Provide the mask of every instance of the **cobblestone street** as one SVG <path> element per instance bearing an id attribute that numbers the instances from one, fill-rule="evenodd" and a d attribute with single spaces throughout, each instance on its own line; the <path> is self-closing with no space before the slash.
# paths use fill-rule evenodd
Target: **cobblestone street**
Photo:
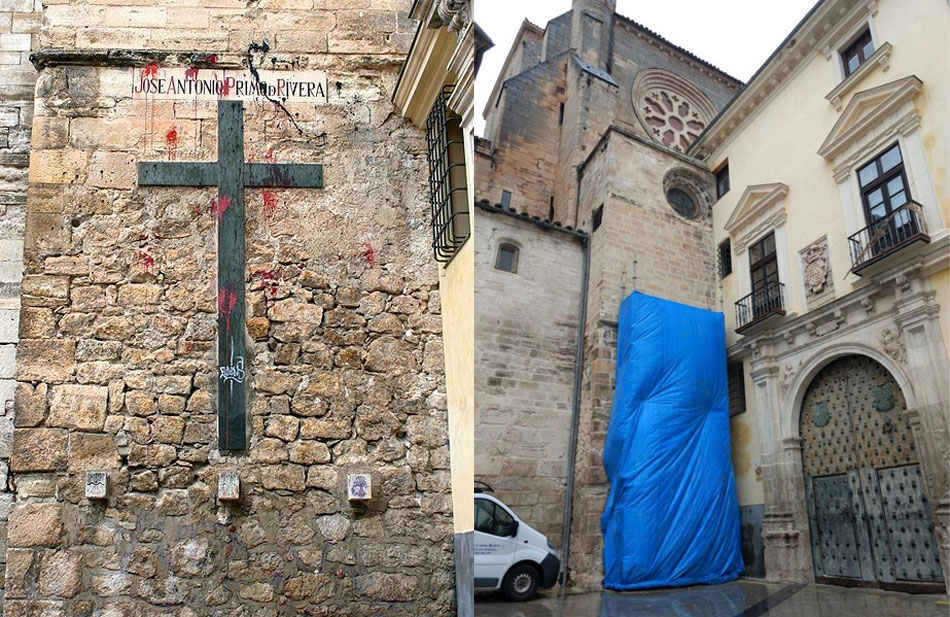
<path id="1" fill-rule="evenodd" d="M 477 617 L 655 617 L 946 617 L 950 608 L 947 595 L 916 595 L 872 589 L 847 588 L 822 585 L 806 585 L 772 584 L 748 579 L 720 585 L 625 593 L 604 592 L 600 593 L 572 594 L 560 599 L 555 590 L 549 590 L 527 603 L 507 603 L 498 595 L 476 596 L 475 613 Z"/>

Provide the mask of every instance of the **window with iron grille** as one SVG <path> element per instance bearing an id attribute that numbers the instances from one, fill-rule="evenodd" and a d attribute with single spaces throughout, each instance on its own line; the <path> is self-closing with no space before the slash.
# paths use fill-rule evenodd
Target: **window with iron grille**
<path id="1" fill-rule="evenodd" d="M 433 239 L 432 245 L 436 261 L 448 263 L 470 235 L 470 230 L 464 148 L 464 140 L 460 117 L 447 108 L 446 103 L 455 86 L 446 86 L 441 92 L 428 116 L 426 132 L 428 151 L 431 219 Z"/>
<path id="2" fill-rule="evenodd" d="M 730 412 L 730 416 L 738 415 L 746 411 L 743 364 L 740 362 L 730 362 L 727 367 L 728 388 Z"/>
<path id="3" fill-rule="evenodd" d="M 731 241 L 728 238 L 719 243 L 718 248 L 718 254 L 719 276 L 721 280 L 732 273 Z"/>

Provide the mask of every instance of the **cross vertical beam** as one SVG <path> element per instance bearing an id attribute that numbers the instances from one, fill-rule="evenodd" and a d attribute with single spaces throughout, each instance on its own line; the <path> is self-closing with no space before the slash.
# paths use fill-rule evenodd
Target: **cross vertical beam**
<path id="1" fill-rule="evenodd" d="M 218 162 L 139 162 L 137 183 L 141 186 L 218 186 L 218 195 L 213 209 L 218 221 L 217 229 L 218 273 L 218 362 L 217 373 L 218 395 L 218 447 L 222 450 L 243 450 L 247 448 L 246 409 L 246 382 L 249 376 L 245 355 L 245 300 L 244 263 L 245 245 L 243 192 L 245 187 L 290 188 L 323 188 L 323 165 L 305 164 L 245 163 L 243 136 L 243 102 L 222 100 L 218 104 Z"/>
<path id="2" fill-rule="evenodd" d="M 223 450 L 246 449 L 245 392 L 246 375 L 244 319 L 245 313 L 244 258 L 245 249 L 243 189 L 244 185 L 244 156 L 243 103 L 239 101 L 220 101 L 218 108 L 218 200 L 215 210 L 220 222 L 217 227 L 218 275 L 218 426 L 219 448 Z"/>

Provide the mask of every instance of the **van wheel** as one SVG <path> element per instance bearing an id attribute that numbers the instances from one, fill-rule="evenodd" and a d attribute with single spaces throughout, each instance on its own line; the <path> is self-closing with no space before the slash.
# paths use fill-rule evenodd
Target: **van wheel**
<path id="1" fill-rule="evenodd" d="M 509 601 L 523 601 L 531 599 L 536 593 L 539 583 L 539 576 L 537 570 L 529 564 L 518 564 L 510 569 L 506 575 L 502 584 L 502 589 L 505 599 Z"/>

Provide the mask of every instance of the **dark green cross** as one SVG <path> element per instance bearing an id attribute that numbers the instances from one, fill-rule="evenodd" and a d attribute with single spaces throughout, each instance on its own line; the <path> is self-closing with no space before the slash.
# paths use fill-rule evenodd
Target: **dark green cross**
<path id="1" fill-rule="evenodd" d="M 244 187 L 303 188 L 321 188 L 323 184 L 322 165 L 261 163 L 245 163 L 244 157 L 243 106 L 242 101 L 218 101 L 218 162 L 140 162 L 138 169 L 139 186 L 218 186 L 215 211 L 218 221 L 218 441 L 221 450 L 246 450 L 246 380 L 244 328 L 245 307 L 244 260 Z"/>

